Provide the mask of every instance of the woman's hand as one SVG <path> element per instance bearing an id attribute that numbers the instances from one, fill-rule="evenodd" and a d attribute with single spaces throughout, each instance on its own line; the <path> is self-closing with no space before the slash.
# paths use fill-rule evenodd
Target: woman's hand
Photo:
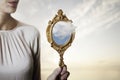
<path id="1" fill-rule="evenodd" d="M 55 69 L 55 71 L 49 76 L 47 80 L 67 80 L 68 77 L 70 73 L 67 71 L 67 67 L 65 65 L 63 68 L 59 68 Z"/>

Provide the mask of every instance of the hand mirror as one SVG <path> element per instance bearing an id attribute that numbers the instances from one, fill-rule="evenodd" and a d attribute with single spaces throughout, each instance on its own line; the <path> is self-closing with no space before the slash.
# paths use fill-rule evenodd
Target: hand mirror
<path id="1" fill-rule="evenodd" d="M 51 44 L 51 48 L 52 47 L 59 53 L 60 57 L 60 61 L 59 66 L 62 67 L 65 65 L 63 59 L 64 52 L 65 52 L 68 47 L 70 47 L 73 40 L 75 36 L 75 34 L 74 29 L 72 24 L 72 20 L 70 20 L 65 16 L 67 15 L 64 15 L 62 10 L 60 10 L 62 9 L 58 10 L 57 15 L 55 15 L 55 17 L 51 20 L 48 22 L 48 26 L 46 32 L 48 42 Z"/>

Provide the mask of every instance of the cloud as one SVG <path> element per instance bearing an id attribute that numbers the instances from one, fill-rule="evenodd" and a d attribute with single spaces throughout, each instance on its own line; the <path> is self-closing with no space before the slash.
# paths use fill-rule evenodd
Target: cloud
<path id="1" fill-rule="evenodd" d="M 54 36 L 61 40 L 65 38 L 67 36 L 71 35 L 75 30 L 75 26 L 72 26 L 74 25 L 70 22 L 58 21 L 60 22 L 56 23 L 53 29 L 53 32 Z"/>

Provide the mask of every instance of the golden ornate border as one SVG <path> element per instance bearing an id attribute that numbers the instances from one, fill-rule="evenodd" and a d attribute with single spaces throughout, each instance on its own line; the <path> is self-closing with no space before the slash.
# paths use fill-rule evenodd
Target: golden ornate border
<path id="1" fill-rule="evenodd" d="M 64 45 L 60 45 L 56 44 L 54 40 L 53 41 L 52 32 L 54 26 L 57 22 L 62 21 L 69 22 L 67 21 L 72 22 L 72 20 L 70 20 L 65 16 L 67 15 L 63 14 L 63 12 L 60 8 L 57 13 L 53 19 L 48 22 L 48 25 L 46 30 L 46 34 L 48 42 L 52 45 L 50 46 L 53 47 L 60 55 L 60 62 L 59 66 L 62 67 L 64 66 L 63 55 L 67 48 L 71 46 L 71 44 L 73 41 L 75 37 L 75 32 L 72 33 L 69 41 Z"/>

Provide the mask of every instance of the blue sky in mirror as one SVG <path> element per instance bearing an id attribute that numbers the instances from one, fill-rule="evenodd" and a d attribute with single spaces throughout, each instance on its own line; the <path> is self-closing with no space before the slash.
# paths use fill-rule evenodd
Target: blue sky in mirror
<path id="1" fill-rule="evenodd" d="M 65 45 L 70 39 L 71 34 L 68 35 L 62 38 L 57 36 L 53 35 L 53 38 L 56 44 L 61 45 Z"/>
<path id="2" fill-rule="evenodd" d="M 54 25 L 52 35 L 53 33 L 53 40 L 59 45 L 63 45 L 69 41 L 71 36 L 71 32 L 72 34 L 75 30 L 74 24 L 73 26 L 71 22 L 58 21 L 60 22 L 58 22 Z"/>

